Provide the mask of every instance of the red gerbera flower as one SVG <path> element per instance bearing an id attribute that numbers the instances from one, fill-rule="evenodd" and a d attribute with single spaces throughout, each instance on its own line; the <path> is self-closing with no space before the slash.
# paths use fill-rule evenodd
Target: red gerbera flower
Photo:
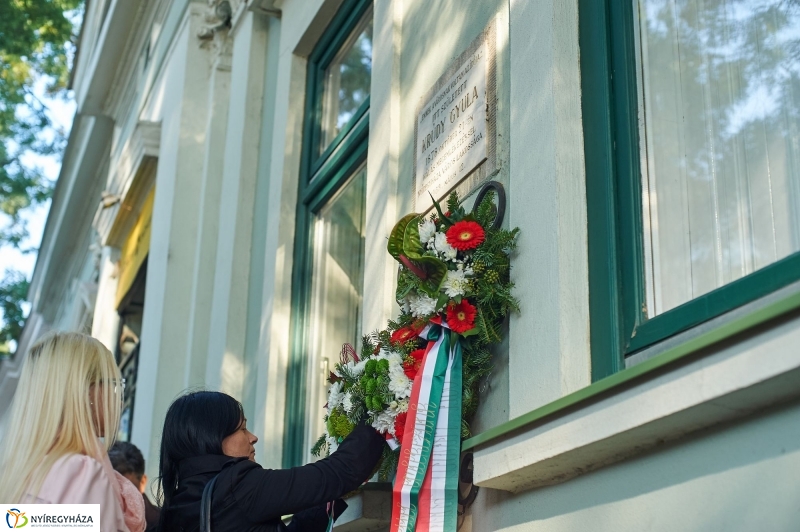
<path id="1" fill-rule="evenodd" d="M 404 372 L 409 379 L 413 381 L 418 372 L 425 354 L 425 349 L 418 349 L 411 352 L 407 358 L 403 361 Z"/>
<path id="2" fill-rule="evenodd" d="M 415 338 L 422 329 L 422 327 L 417 327 L 413 324 L 406 327 L 401 328 L 392 333 L 391 338 L 390 337 L 392 343 L 398 343 L 403 344 Z"/>
<path id="3" fill-rule="evenodd" d="M 397 441 L 402 445 L 402 440 L 405 429 L 407 414 L 408 413 L 404 412 L 397 415 L 395 419 L 394 430 L 394 436 Z"/>
<path id="4" fill-rule="evenodd" d="M 464 251 L 476 248 L 485 240 L 485 233 L 483 228 L 476 222 L 463 220 L 456 223 L 446 231 L 446 238 L 449 244 L 458 250 Z"/>
<path id="5" fill-rule="evenodd" d="M 459 304 L 452 303 L 448 305 L 446 313 L 449 327 L 455 332 L 460 334 L 472 329 L 474 326 L 474 321 L 476 313 L 476 307 L 470 304 L 467 299 L 463 299 Z"/>

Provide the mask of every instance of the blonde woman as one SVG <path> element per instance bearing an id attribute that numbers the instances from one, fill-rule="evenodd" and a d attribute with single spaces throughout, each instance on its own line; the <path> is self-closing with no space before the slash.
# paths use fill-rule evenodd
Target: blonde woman
<path id="1" fill-rule="evenodd" d="M 30 348 L 12 405 L 0 454 L 0 468 L 4 480 L 0 485 L 0 502 L 100 504 L 100 529 L 106 532 L 142 532 L 145 526 L 143 501 L 138 491 L 126 478 L 113 471 L 107 455 L 117 433 L 124 385 L 112 355 L 98 340 L 84 334 L 59 332 L 46 335 Z"/>

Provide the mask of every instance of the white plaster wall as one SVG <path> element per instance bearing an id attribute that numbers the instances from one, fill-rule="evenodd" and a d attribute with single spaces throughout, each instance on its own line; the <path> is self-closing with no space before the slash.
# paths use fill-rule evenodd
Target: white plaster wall
<path id="1" fill-rule="evenodd" d="M 234 30 L 233 43 L 230 100 L 222 182 L 219 199 L 219 232 L 217 244 L 213 299 L 209 329 L 209 355 L 205 378 L 207 387 L 226 392 L 240 400 L 243 395 L 246 369 L 244 356 L 246 335 L 248 294 L 256 180 L 258 168 L 267 47 L 268 33 L 268 22 L 265 16 L 247 11 Z"/>
<path id="2" fill-rule="evenodd" d="M 268 354 L 260 348 L 263 318 L 262 311 L 265 284 L 267 221 L 269 219 L 272 154 L 276 105 L 276 94 L 281 28 L 280 18 L 273 17 L 268 19 L 268 35 L 266 65 L 264 72 L 264 101 L 262 107 L 261 129 L 253 224 L 250 275 L 248 290 L 247 327 L 245 343 L 245 365 L 250 369 L 246 372 L 242 401 L 246 412 L 255 419 L 262 419 L 265 406 L 265 398 L 263 390 L 259 390 L 259 382 L 268 365 Z M 274 257 L 270 257 L 270 263 L 274 263 Z"/>
<path id="3" fill-rule="evenodd" d="M 189 320 L 190 327 L 186 351 L 187 362 L 185 379 L 189 387 L 206 387 L 206 372 L 209 349 L 209 339 L 214 289 L 214 282 L 220 214 L 220 199 L 223 177 L 225 140 L 227 132 L 231 81 L 231 58 L 229 37 L 223 34 L 215 36 L 213 43 L 209 43 L 215 56 L 211 73 L 211 87 L 208 104 L 209 108 L 204 155 L 203 173 L 201 179 L 201 207 L 197 213 L 198 228 L 196 256 L 193 266 L 193 281 Z"/>
<path id="4" fill-rule="evenodd" d="M 590 369 L 585 178 L 580 100 L 577 0 L 511 0 L 510 5 L 511 119 L 510 143 L 511 171 L 509 224 L 520 227 L 519 250 L 514 260 L 512 274 L 521 303 L 521 312 L 511 316 L 509 336 L 510 418 L 516 417 L 590 384 Z"/>
<path id="5" fill-rule="evenodd" d="M 150 246 L 135 411 L 142 414 L 133 421 L 132 442 L 142 450 L 147 463 L 147 474 L 153 478 L 157 477 L 158 455 L 164 416 L 170 403 L 187 384 L 184 379 L 187 362 L 186 347 L 188 339 L 192 284 L 192 273 L 196 256 L 198 228 L 197 212 L 200 208 L 200 177 L 203 173 L 205 136 L 208 114 L 211 63 L 208 52 L 200 47 L 196 35 L 204 20 L 204 5 L 191 4 L 165 64 L 159 82 L 155 85 L 142 119 L 162 123 Z"/>
<path id="6" fill-rule="evenodd" d="M 118 271 L 117 262 L 119 258 L 119 250 L 109 246 L 104 246 L 100 258 L 98 288 L 92 325 L 91 335 L 99 340 L 113 353 L 116 349 L 118 340 L 119 316 L 116 309 L 116 299 L 118 283 Z"/>
<path id="7" fill-rule="evenodd" d="M 56 313 L 51 325 L 54 330 L 80 332 L 90 334 L 91 330 L 97 292 L 96 276 L 99 264 L 100 249 L 94 247 L 95 239 L 95 233 L 88 223 L 89 217 L 85 216 L 82 224 L 75 228 L 73 243 L 74 247 L 67 258 L 57 268 L 60 279 L 61 289 L 52 300 L 58 304 Z M 83 205 L 85 213 L 89 210 Z M 93 194 L 87 191 L 90 198 Z"/>
<path id="8" fill-rule="evenodd" d="M 581 530 L 596 532 L 746 532 L 757 531 L 784 532 L 797 531 L 800 524 L 800 485 L 797 481 L 797 473 L 800 469 L 800 405 L 793 404 L 750 419 L 745 422 L 705 432 L 691 439 L 629 461 L 588 474 L 558 485 L 513 495 L 495 490 L 481 490 L 472 517 L 472 531 L 512 531 L 569 532 Z"/>
<path id="9" fill-rule="evenodd" d="M 370 102 L 370 121 L 366 192 L 364 282 L 363 304 L 364 308 L 362 321 L 365 332 L 384 328 L 387 320 L 397 314 L 398 308 L 395 298 L 396 262 L 386 251 L 386 239 L 400 216 L 397 211 L 401 116 L 400 60 L 402 52 L 402 38 L 403 2 L 399 0 L 387 0 L 374 3 L 373 56 Z"/>

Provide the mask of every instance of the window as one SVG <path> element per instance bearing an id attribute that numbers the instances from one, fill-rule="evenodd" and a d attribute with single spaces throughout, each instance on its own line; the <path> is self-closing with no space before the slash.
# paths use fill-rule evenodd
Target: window
<path id="1" fill-rule="evenodd" d="M 295 256 L 292 284 L 292 331 L 283 462 L 286 468 L 301 464 L 311 459 L 308 449 L 323 432 L 322 413 L 326 391 L 326 378 L 345 342 L 356 346 L 361 336 L 363 279 L 366 171 L 372 50 L 372 16 L 371 1 L 345 1 L 318 44 L 308 61 L 307 102 L 296 231 Z"/>
<path id="2" fill-rule="evenodd" d="M 581 0 L 581 57 L 590 249 L 590 299 L 592 323 L 593 379 L 599 379 L 622 368 L 626 356 L 800 279 L 800 3 L 781 0 L 635 0 L 594 2 Z"/>
<path id="3" fill-rule="evenodd" d="M 345 126 L 356 116 L 367 101 L 370 92 L 372 49 L 372 16 L 362 19 L 356 28 L 352 30 L 331 63 L 324 70 L 323 78 L 322 111 L 320 126 L 321 134 L 320 151 L 323 151 L 334 142 Z"/>

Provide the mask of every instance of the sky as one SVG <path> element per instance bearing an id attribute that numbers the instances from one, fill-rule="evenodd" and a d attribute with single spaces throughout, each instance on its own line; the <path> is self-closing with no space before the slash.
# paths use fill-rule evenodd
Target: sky
<path id="1" fill-rule="evenodd" d="M 72 124 L 75 111 L 75 105 L 70 92 L 68 100 L 60 98 L 54 99 L 48 97 L 44 89 L 43 81 L 34 86 L 33 92 L 40 99 L 48 105 L 50 117 L 55 127 L 61 128 L 68 133 Z M 36 252 L 23 253 L 11 246 L 0 245 L 0 273 L 12 269 L 21 271 L 30 279 L 35 265 Z M 28 222 L 29 238 L 21 244 L 23 249 L 38 249 L 41 239 L 50 205 L 49 201 L 43 204 L 25 210 L 21 215 Z M 55 182 L 58 177 L 61 165 L 60 156 L 41 156 L 28 153 L 23 158 L 23 163 L 27 166 L 37 166 L 41 168 L 48 179 Z"/>

